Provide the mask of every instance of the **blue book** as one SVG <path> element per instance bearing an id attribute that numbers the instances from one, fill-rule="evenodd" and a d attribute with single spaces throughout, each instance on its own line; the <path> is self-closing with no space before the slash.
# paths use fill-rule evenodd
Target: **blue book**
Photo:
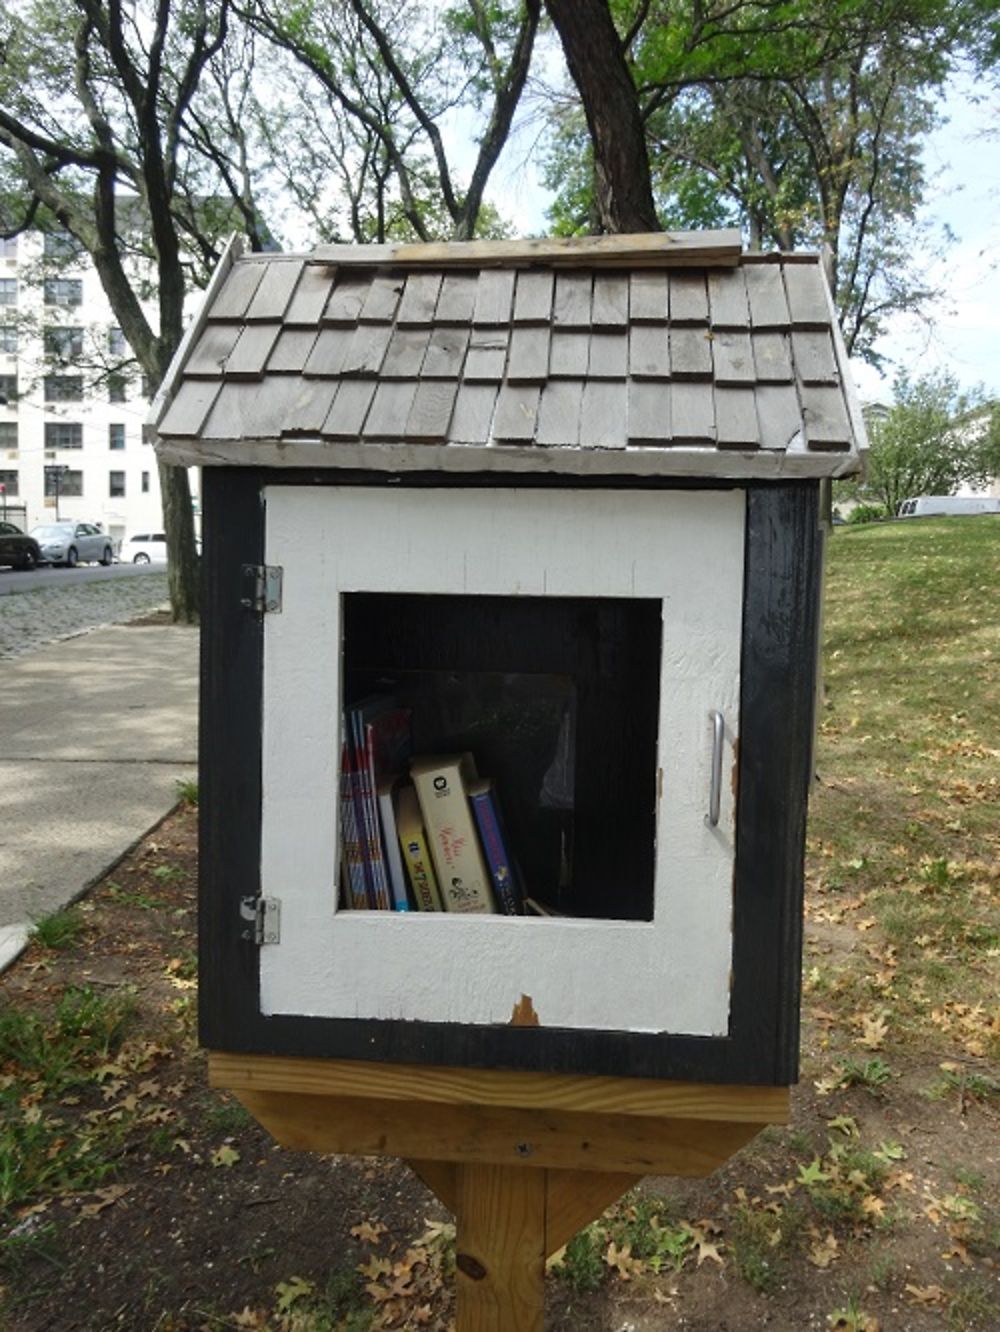
<path id="1" fill-rule="evenodd" d="M 471 783 L 467 792 L 472 807 L 483 852 L 492 885 L 498 913 L 512 915 L 523 914 L 523 891 L 519 870 L 510 852 L 510 841 L 503 821 L 492 779 L 484 779 Z"/>

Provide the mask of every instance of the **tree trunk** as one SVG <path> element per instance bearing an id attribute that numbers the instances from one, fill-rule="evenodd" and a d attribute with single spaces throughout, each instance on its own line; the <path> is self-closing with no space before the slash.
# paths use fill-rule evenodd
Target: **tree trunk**
<path id="1" fill-rule="evenodd" d="M 173 621 L 179 623 L 196 623 L 199 615 L 199 594 L 198 557 L 195 544 L 193 509 L 186 468 L 167 464 L 161 461 L 158 467 L 164 520 L 168 551 L 168 587 Z"/>
<path id="2" fill-rule="evenodd" d="M 601 230 L 612 233 L 656 231 L 660 229 L 653 200 L 650 167 L 636 89 L 606 0 L 546 0 L 546 8 L 559 34 L 570 72 L 580 92 L 593 145 L 597 204 Z"/>

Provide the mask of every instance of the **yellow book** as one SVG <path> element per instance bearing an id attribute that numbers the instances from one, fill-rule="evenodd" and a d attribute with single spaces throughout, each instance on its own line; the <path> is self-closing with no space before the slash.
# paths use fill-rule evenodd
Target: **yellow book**
<path id="1" fill-rule="evenodd" d="M 415 788 L 407 784 L 398 791 L 396 809 L 396 832 L 414 896 L 416 908 L 421 911 L 439 911 L 443 909 L 439 890 L 430 855 Z"/>
<path id="2" fill-rule="evenodd" d="M 467 793 L 467 785 L 477 777 L 472 755 L 431 757 L 415 759 L 410 767 L 445 910 L 468 913 L 489 913 L 495 910 L 489 875 L 481 849 Z"/>

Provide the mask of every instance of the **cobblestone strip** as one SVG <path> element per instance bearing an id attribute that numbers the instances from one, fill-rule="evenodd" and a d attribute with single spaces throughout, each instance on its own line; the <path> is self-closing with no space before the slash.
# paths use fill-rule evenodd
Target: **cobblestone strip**
<path id="1" fill-rule="evenodd" d="M 0 598 L 0 659 L 17 657 L 49 643 L 64 639 L 103 625 L 125 622 L 165 604 L 168 600 L 166 573 L 145 575 L 141 578 L 126 578 L 29 591 Z"/>

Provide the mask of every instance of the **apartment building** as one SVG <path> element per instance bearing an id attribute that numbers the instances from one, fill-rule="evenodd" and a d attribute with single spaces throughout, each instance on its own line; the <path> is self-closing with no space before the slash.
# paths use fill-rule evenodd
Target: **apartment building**
<path id="1" fill-rule="evenodd" d="M 0 487 L 0 511 L 27 528 L 59 518 L 94 521 L 119 542 L 129 532 L 162 530 L 162 507 L 154 449 L 142 439 L 142 424 L 148 407 L 149 386 L 135 365 L 90 260 L 66 236 L 31 232 L 0 243 Z"/>

